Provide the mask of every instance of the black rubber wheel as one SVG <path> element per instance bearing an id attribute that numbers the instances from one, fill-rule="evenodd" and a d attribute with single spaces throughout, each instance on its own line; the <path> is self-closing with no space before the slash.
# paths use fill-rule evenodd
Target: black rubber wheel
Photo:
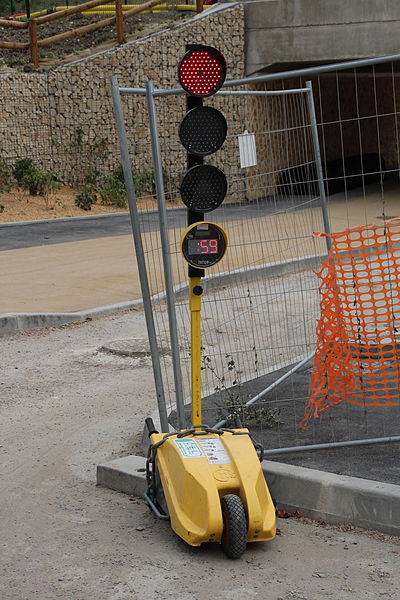
<path id="1" fill-rule="evenodd" d="M 246 550 L 247 529 L 247 525 L 245 512 L 243 504 L 239 496 L 232 494 L 227 494 L 221 500 L 221 507 L 224 526 L 221 541 L 221 545 L 224 552 L 228 558 L 235 559 L 240 558 Z"/>

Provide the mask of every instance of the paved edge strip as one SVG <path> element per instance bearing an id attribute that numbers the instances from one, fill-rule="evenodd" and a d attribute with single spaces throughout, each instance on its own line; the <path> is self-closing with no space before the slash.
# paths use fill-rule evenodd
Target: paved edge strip
<path id="1" fill-rule="evenodd" d="M 60 217 L 52 219 L 41 219 L 26 221 L 12 221 L 8 222 L 0 223 L 0 229 L 6 227 L 31 226 L 47 224 L 53 224 L 69 222 L 83 221 L 103 219 L 109 217 L 121 217 L 125 218 L 129 215 L 129 211 L 121 211 L 121 212 L 101 214 L 89 215 L 83 215 L 71 217 Z"/>
<path id="2" fill-rule="evenodd" d="M 14 313 L 0 314 L 0 335 L 15 333 L 19 331 L 45 328 L 52 327 L 59 327 L 66 324 L 71 324 L 92 319 L 98 317 L 106 316 L 112 314 L 140 308 L 144 305 L 142 298 L 129 302 L 124 302 L 85 310 L 78 312 L 50 313 Z"/>
<path id="3" fill-rule="evenodd" d="M 263 468 L 271 493 L 278 506 L 291 511 L 298 510 L 302 516 L 332 524 L 349 524 L 369 530 L 374 530 L 400 537 L 400 486 L 353 477 L 329 473 L 312 469 L 285 464 L 273 461 L 263 461 Z M 97 484 L 129 495 L 142 496 L 146 488 L 145 468 L 146 458 L 132 455 L 97 465 Z"/>
<path id="4" fill-rule="evenodd" d="M 60 217 L 49 219 L 42 219 L 23 221 L 12 221 L 0 223 L 0 229 L 6 227 L 31 226 L 47 224 L 55 224 L 59 223 L 83 221 L 83 222 L 91 220 L 94 221 L 101 219 L 106 219 L 109 217 L 126 219 L 124 218 L 130 217 L 130 211 L 119 211 L 121 212 L 106 213 L 86 215 L 82 215 L 70 217 Z M 166 208 L 167 212 L 175 212 L 180 211 L 186 213 L 188 209 L 184 206 L 171 206 Z M 154 208 L 150 209 L 144 209 L 138 210 L 138 215 L 151 214 L 159 213 L 159 208 Z M 231 201 L 228 206 L 235 206 L 243 204 L 239 201 Z M 251 200 L 246 204 L 251 205 L 258 203 L 257 200 Z"/>
<path id="5" fill-rule="evenodd" d="M 143 298 L 74 312 L 48 313 L 12 313 L 0 314 L 0 335 L 13 333 L 18 331 L 60 326 L 133 309 L 137 309 L 143 307 Z M 229 283 L 232 279 L 236 282 L 255 280 L 265 277 L 269 277 L 286 274 L 295 266 L 303 268 L 316 268 L 327 255 L 319 255 L 315 256 L 309 256 L 277 262 L 269 263 L 255 267 L 249 271 L 243 268 L 228 272 L 213 275 L 204 282 L 205 291 L 211 291 Z M 174 289 L 176 299 L 186 297 L 188 282 L 176 285 Z M 166 296 L 165 291 L 151 297 L 153 302 L 163 300 Z"/>
<path id="6" fill-rule="evenodd" d="M 121 212 L 106 213 L 87 215 L 82 215 L 70 217 L 59 217 L 51 219 L 41 219 L 26 221 L 13 221 L 0 223 L 0 229 L 6 227 L 31 226 L 47 224 L 51 225 L 60 223 L 86 221 L 94 221 L 108 218 L 109 217 L 125 219 L 130 217 L 129 211 L 119 211 Z M 153 214 L 159 212 L 157 208 L 152 209 L 143 209 L 138 211 L 139 215 L 146 214 Z M 186 207 L 177 206 L 175 207 L 168 207 L 166 211 L 174 211 L 181 210 L 182 212 L 187 210 Z"/>

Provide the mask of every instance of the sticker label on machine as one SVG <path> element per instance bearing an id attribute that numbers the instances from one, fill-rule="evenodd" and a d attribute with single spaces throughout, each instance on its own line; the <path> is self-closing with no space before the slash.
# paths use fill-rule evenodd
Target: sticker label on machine
<path id="1" fill-rule="evenodd" d="M 203 449 L 206 456 L 210 464 L 219 464 L 230 463 L 231 461 L 220 439 L 218 438 L 199 438 L 197 441 Z"/>
<path id="2" fill-rule="evenodd" d="M 204 459 L 204 454 L 194 439 L 190 438 L 186 438 L 177 440 L 179 439 L 174 440 L 174 441 L 178 448 L 183 458 L 190 458 L 203 457 Z"/>

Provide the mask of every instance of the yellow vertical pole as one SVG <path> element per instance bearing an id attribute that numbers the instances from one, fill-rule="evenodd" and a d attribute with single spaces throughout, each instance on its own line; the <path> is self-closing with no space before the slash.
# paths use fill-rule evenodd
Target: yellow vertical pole
<path id="1" fill-rule="evenodd" d="M 200 318 L 201 306 L 201 298 L 202 290 L 200 277 L 189 277 L 189 303 L 191 314 L 191 385 L 192 407 L 192 425 L 198 425 L 202 423 L 202 409 L 201 386 L 201 322 Z"/>

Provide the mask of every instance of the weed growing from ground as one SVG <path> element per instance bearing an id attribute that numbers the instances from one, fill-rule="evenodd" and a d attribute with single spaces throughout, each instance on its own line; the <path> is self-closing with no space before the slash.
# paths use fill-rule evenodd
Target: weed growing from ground
<path id="1" fill-rule="evenodd" d="M 225 376 L 219 374 L 213 365 L 210 357 L 205 354 L 202 358 L 202 370 L 206 369 L 210 371 L 218 383 L 214 388 L 215 393 L 220 392 L 224 402 L 223 406 L 219 407 L 218 416 L 219 420 L 226 419 L 231 420 L 237 415 L 245 427 L 249 424 L 263 425 L 267 427 L 273 427 L 283 422 L 279 418 L 280 410 L 252 405 L 246 406 L 246 402 L 250 399 L 251 395 L 244 391 L 239 370 L 232 356 L 226 353 L 227 364 L 226 362 L 227 369 L 233 374 L 232 386 L 227 387 Z"/>

